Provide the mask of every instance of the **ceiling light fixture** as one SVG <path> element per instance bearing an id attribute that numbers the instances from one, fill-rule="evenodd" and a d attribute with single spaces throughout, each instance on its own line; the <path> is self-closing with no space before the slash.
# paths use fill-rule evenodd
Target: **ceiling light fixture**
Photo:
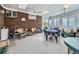
<path id="1" fill-rule="evenodd" d="M 70 4 L 64 4 L 64 7 L 65 9 L 70 7 Z"/>
<path id="2" fill-rule="evenodd" d="M 70 7 L 70 4 L 64 4 L 64 15 L 66 11 L 66 9 Z"/>

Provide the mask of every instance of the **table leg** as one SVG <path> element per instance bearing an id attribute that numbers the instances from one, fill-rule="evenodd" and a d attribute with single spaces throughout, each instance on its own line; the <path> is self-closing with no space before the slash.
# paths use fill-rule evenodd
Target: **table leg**
<path id="1" fill-rule="evenodd" d="M 70 50 L 68 47 L 68 54 L 70 53 L 69 49 Z"/>
<path id="2" fill-rule="evenodd" d="M 46 40 L 48 40 L 48 35 L 46 35 Z"/>
<path id="3" fill-rule="evenodd" d="M 15 35 L 14 33 L 13 39 L 15 39 Z"/>
<path id="4" fill-rule="evenodd" d="M 58 37 L 56 36 L 55 35 L 56 43 L 58 43 Z"/>
<path id="5" fill-rule="evenodd" d="M 59 42 L 60 40 L 60 35 L 59 37 Z"/>

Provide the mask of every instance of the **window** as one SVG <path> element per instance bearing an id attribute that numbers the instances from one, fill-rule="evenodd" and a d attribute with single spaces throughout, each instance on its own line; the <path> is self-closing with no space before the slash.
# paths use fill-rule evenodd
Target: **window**
<path id="1" fill-rule="evenodd" d="M 49 19 L 49 27 L 53 26 L 52 25 L 52 19 Z"/>
<path id="2" fill-rule="evenodd" d="M 67 18 L 63 18 L 63 20 L 62 18 L 63 26 L 68 26 L 68 19 Z"/>
<path id="3" fill-rule="evenodd" d="M 60 20 L 61 19 L 57 18 L 53 20 L 54 24 L 53 24 L 55 27 L 60 25 Z"/>
<path id="4" fill-rule="evenodd" d="M 57 26 L 61 25 L 60 24 L 60 19 L 58 18 L 57 17 L 56 22 Z"/>
<path id="5" fill-rule="evenodd" d="M 70 17 L 66 18 L 63 18 L 62 22 L 63 20 L 63 26 L 70 27 L 75 26 L 75 22 L 74 17 Z"/>
<path id="6" fill-rule="evenodd" d="M 43 19 L 42 24 L 43 27 L 48 27 L 48 20 L 47 19 Z"/>
<path id="7" fill-rule="evenodd" d="M 17 17 L 17 12 L 16 11 L 6 10 L 6 17 L 10 17 L 15 18 Z"/>
<path id="8" fill-rule="evenodd" d="M 53 22 L 54 24 L 52 25 L 56 26 L 56 22 L 57 24 L 56 19 L 54 19 Z"/>
<path id="9" fill-rule="evenodd" d="M 75 17 L 69 17 L 69 27 L 71 27 L 75 25 L 75 22 L 73 21 L 75 21 L 74 18 Z"/>

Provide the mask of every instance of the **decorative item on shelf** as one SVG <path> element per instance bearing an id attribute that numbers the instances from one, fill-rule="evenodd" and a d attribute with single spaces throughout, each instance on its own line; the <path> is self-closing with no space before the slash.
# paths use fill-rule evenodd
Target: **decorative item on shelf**
<path id="1" fill-rule="evenodd" d="M 0 13 L 3 14 L 6 12 L 4 10 L 0 10 Z"/>
<path id="2" fill-rule="evenodd" d="M 26 18 L 21 18 L 21 21 L 25 22 L 26 20 Z"/>

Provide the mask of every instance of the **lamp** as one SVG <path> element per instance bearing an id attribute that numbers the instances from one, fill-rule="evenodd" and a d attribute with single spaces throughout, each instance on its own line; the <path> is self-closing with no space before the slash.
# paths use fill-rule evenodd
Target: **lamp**
<path id="1" fill-rule="evenodd" d="M 64 8 L 66 9 L 70 7 L 70 4 L 64 4 Z"/>
<path id="2" fill-rule="evenodd" d="M 64 15 L 66 11 L 66 9 L 70 7 L 70 4 L 64 4 Z"/>

